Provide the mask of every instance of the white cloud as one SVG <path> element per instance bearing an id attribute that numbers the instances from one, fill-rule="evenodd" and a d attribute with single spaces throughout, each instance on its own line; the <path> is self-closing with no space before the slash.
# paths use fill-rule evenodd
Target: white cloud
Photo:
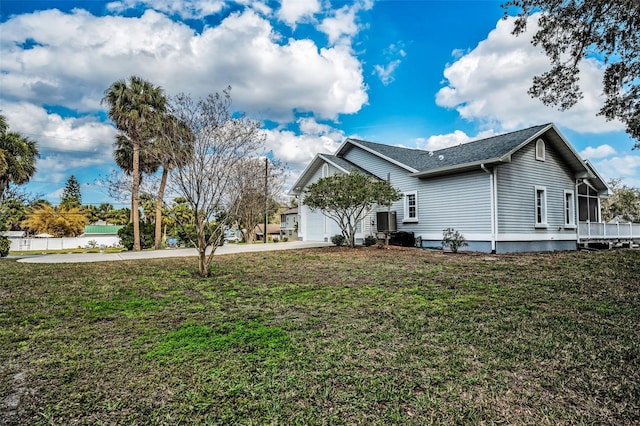
<path id="1" fill-rule="evenodd" d="M 90 154 L 94 159 L 105 161 L 110 158 L 111 147 L 115 138 L 116 130 L 110 125 L 100 122 L 96 117 L 64 118 L 55 113 L 48 113 L 41 107 L 26 102 L 18 103 L 6 103 L 2 102 L 0 106 L 2 113 L 6 118 L 12 131 L 16 131 L 32 139 L 37 141 L 40 151 L 49 151 L 61 153 L 79 153 L 85 157 Z"/>
<path id="2" fill-rule="evenodd" d="M 114 12 L 121 12 L 126 10 L 140 8 L 140 7 L 149 8 L 170 15 L 176 15 L 186 19 L 199 19 L 216 14 L 222 10 L 225 6 L 225 1 L 219 0 L 123 0 L 121 1 L 115 1 L 107 4 L 107 10 Z"/>
<path id="3" fill-rule="evenodd" d="M 431 151 L 435 151 L 453 146 L 454 146 L 480 139 L 486 138 L 496 135 L 492 130 L 483 131 L 474 137 L 469 136 L 464 132 L 460 130 L 456 130 L 450 134 L 434 135 L 427 138 L 420 138 L 416 140 L 416 146 L 420 149 Z"/>
<path id="4" fill-rule="evenodd" d="M 82 111 L 95 111 L 101 109 L 100 102 L 105 90 L 114 80 L 136 74 L 162 86 L 171 94 L 185 92 L 199 96 L 220 90 L 230 84 L 235 106 L 250 114 L 279 121 L 291 120 L 294 110 L 314 112 L 318 117 L 334 119 L 340 114 L 356 113 L 368 100 L 360 62 L 347 45 L 320 49 L 311 39 L 289 39 L 283 44 L 270 22 L 251 10 L 231 14 L 216 27 L 205 28 L 200 35 L 185 25 L 172 21 L 158 12 L 146 11 L 140 18 L 96 17 L 80 9 L 68 14 L 53 10 L 17 16 L 0 25 L 3 36 L 0 67 L 3 96 L 10 100 L 59 105 Z M 32 48 L 20 48 L 29 39 L 39 44 Z"/>
<path id="5" fill-rule="evenodd" d="M 401 64 L 401 60 L 397 59 L 392 61 L 385 66 L 379 65 L 374 65 L 374 73 L 377 74 L 384 86 L 389 85 L 389 84 L 394 81 L 393 73 L 394 73 L 397 67 Z"/>
<path id="6" fill-rule="evenodd" d="M 608 178 L 615 178 L 619 177 L 623 178 L 623 183 L 631 186 L 640 187 L 640 178 L 638 175 L 638 171 L 640 168 L 640 155 L 627 155 L 623 156 L 618 156 L 609 158 L 595 162 L 594 164 L 597 170 Z"/>
<path id="7" fill-rule="evenodd" d="M 318 153 L 328 153 L 333 154 L 340 145 L 345 135 L 339 130 L 331 128 L 311 128 L 306 124 L 301 124 L 301 129 L 304 128 L 308 133 L 298 134 L 289 130 L 273 129 L 275 130 L 266 130 L 266 147 L 268 151 L 272 151 L 276 158 L 288 164 L 289 168 L 296 170 L 303 169 L 314 157 Z"/>
<path id="8" fill-rule="evenodd" d="M 333 17 L 325 18 L 318 27 L 318 29 L 325 33 L 328 37 L 330 44 L 334 44 L 344 37 L 350 38 L 356 34 L 359 30 L 358 26 L 355 22 L 356 9 L 353 7 L 345 6 L 338 10 Z"/>
<path id="9" fill-rule="evenodd" d="M 280 8 L 277 13 L 279 18 L 284 22 L 293 27 L 300 22 L 307 21 L 313 18 L 313 15 L 321 11 L 321 3 L 317 0 L 282 0 Z"/>
<path id="10" fill-rule="evenodd" d="M 583 61 L 580 75 L 584 98 L 574 107 L 568 111 L 560 112 L 553 108 L 544 106 L 539 99 L 532 99 L 527 93 L 533 77 L 549 69 L 549 62 L 542 50 L 531 45 L 531 39 L 537 28 L 537 17 L 533 16 L 530 20 L 526 34 L 516 37 L 511 34 L 513 26 L 513 18 L 498 21 L 495 29 L 472 50 L 447 66 L 444 72 L 447 85 L 436 94 L 436 104 L 449 108 L 455 108 L 463 118 L 486 123 L 500 123 L 503 130 L 511 130 L 535 124 L 554 122 L 559 125 L 580 132 L 599 133 L 622 130 L 623 126 L 618 122 L 607 122 L 603 117 L 595 117 L 603 102 L 601 83 L 603 71 L 603 64 L 593 59 Z M 454 54 L 461 54 L 457 49 Z"/>
<path id="11" fill-rule="evenodd" d="M 384 57 L 387 62 L 387 65 L 374 65 L 374 69 L 373 74 L 378 76 L 378 77 L 385 86 L 391 84 L 395 79 L 393 74 L 402 62 L 402 58 L 406 57 L 407 54 L 403 47 L 403 43 L 393 43 L 384 50 Z"/>
<path id="12" fill-rule="evenodd" d="M 373 6 L 373 2 L 368 0 L 359 0 L 350 5 L 346 5 L 334 12 L 332 16 L 327 17 L 317 26 L 318 30 L 326 34 L 331 45 L 338 43 L 350 44 L 353 37 L 360 31 L 361 27 L 357 22 L 357 13 L 363 10 L 368 10 Z"/>
<path id="13" fill-rule="evenodd" d="M 104 166 L 105 162 L 102 157 L 83 156 L 75 157 L 69 157 L 68 155 L 56 154 L 46 155 L 37 160 L 36 166 L 37 171 L 32 180 L 34 182 L 43 182 L 49 184 L 59 184 L 66 181 L 75 170 L 79 170 Z"/>
<path id="14" fill-rule="evenodd" d="M 580 152 L 580 156 L 585 159 L 593 159 L 607 157 L 616 154 L 616 150 L 608 144 L 604 144 L 594 148 L 594 147 L 589 146 Z"/>

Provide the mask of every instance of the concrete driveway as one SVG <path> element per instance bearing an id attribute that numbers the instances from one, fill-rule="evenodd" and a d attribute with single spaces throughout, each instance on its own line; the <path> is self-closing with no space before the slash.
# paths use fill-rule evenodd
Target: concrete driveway
<path id="1" fill-rule="evenodd" d="M 197 256 L 197 250 L 193 248 L 178 248 L 174 249 L 151 250 L 135 252 L 131 251 L 116 253 L 88 253 L 54 254 L 47 254 L 39 256 L 32 256 L 19 259 L 16 262 L 29 263 L 75 263 L 98 262 L 146 259 L 176 257 L 184 257 Z M 295 241 L 291 242 L 262 244 L 228 244 L 217 248 L 215 255 L 236 254 L 236 253 L 270 251 L 288 250 L 323 247 L 327 247 L 332 245 L 332 243 L 322 242 L 314 242 Z"/>

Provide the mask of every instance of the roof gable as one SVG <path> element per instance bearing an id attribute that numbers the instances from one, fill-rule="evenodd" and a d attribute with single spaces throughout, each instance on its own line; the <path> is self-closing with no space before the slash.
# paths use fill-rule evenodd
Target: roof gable
<path id="1" fill-rule="evenodd" d="M 289 193 L 291 195 L 296 195 L 302 192 L 303 188 L 312 176 L 322 164 L 330 164 L 343 173 L 350 173 L 354 171 L 358 171 L 364 174 L 370 174 L 370 173 L 345 159 L 335 155 L 325 154 L 317 154 L 301 174 L 292 187 Z"/>

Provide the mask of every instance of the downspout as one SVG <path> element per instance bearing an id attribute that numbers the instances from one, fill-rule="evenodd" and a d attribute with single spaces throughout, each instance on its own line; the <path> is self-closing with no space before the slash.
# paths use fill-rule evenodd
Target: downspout
<path id="1" fill-rule="evenodd" d="M 489 175 L 490 191 L 490 205 L 491 227 L 491 252 L 494 253 L 496 252 L 496 244 L 497 212 L 496 203 L 497 199 L 496 194 L 496 190 L 495 167 L 490 170 L 482 162 L 481 169 Z"/>

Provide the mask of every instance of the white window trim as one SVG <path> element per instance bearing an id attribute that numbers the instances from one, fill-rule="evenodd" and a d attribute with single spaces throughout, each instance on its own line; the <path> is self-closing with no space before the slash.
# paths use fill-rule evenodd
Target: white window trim
<path id="1" fill-rule="evenodd" d="M 412 191 L 403 193 L 404 199 L 403 201 L 404 205 L 404 212 L 403 223 L 418 223 L 418 211 L 419 204 L 417 191 Z M 415 197 L 415 217 L 409 217 L 409 206 L 408 197 L 412 195 Z"/>
<path id="2" fill-rule="evenodd" d="M 535 155 L 536 160 L 541 161 L 545 161 L 546 153 L 546 145 L 544 140 L 542 139 L 537 139 L 535 146 Z M 541 146 L 541 154 L 543 155 L 539 155 L 539 146 Z"/>
<path id="3" fill-rule="evenodd" d="M 564 229 L 576 229 L 576 202 L 575 191 L 571 190 L 564 190 L 563 199 L 564 216 L 565 220 Z M 568 223 L 566 219 L 567 207 L 567 195 L 570 195 L 571 199 L 571 202 L 569 207 L 570 211 L 570 220 Z"/>
<path id="4" fill-rule="evenodd" d="M 547 191 L 546 187 L 542 186 L 534 186 L 534 216 L 535 228 L 548 228 L 547 218 L 548 220 L 547 211 Z M 542 194 L 542 218 L 541 222 L 538 222 L 538 194 L 541 190 Z"/>

